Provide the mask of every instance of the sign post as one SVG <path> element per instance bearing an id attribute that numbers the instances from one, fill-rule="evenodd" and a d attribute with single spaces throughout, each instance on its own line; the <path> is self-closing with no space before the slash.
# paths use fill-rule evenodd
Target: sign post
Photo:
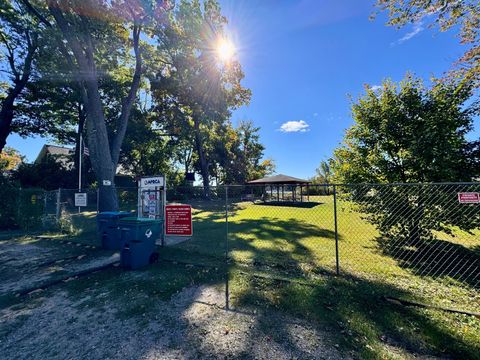
<path id="1" fill-rule="evenodd" d="M 75 206 L 80 208 L 81 207 L 86 207 L 87 205 L 87 193 L 75 193 L 75 197 L 74 202 L 75 200 Z"/>
<path id="2" fill-rule="evenodd" d="M 166 205 L 165 210 L 165 231 L 166 235 L 191 237 L 193 235 L 192 216 L 192 209 L 190 205 L 178 204 L 172 204 L 170 205 Z"/>

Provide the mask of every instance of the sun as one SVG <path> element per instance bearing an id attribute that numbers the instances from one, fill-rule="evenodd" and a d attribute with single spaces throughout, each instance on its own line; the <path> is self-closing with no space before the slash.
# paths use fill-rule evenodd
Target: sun
<path id="1" fill-rule="evenodd" d="M 218 58 L 223 62 L 227 62 L 231 59 L 232 59 L 235 54 L 235 47 L 233 43 L 229 40 L 225 38 L 220 38 L 217 42 L 216 50 Z"/>

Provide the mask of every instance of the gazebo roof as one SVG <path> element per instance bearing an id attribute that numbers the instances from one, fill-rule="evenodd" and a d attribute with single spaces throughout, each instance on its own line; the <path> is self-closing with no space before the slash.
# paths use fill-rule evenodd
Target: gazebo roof
<path id="1" fill-rule="evenodd" d="M 277 175 L 263 178 L 247 182 L 247 184 L 306 184 L 310 183 L 310 181 L 293 177 L 281 174 Z"/>

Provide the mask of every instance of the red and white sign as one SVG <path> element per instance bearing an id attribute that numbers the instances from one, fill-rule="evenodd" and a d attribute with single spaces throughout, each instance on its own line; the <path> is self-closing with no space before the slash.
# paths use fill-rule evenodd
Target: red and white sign
<path id="1" fill-rule="evenodd" d="M 192 211 L 190 205 L 178 204 L 174 204 L 165 206 L 166 230 L 166 235 L 185 236 L 192 236 L 193 232 L 192 219 Z"/>
<path id="2" fill-rule="evenodd" d="M 458 199 L 460 203 L 480 203 L 480 193 L 476 192 L 460 192 L 462 193 L 458 193 Z"/>

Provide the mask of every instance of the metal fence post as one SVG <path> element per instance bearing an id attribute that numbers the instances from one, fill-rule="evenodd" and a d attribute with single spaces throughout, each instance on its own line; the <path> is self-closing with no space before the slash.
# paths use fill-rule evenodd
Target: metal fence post
<path id="1" fill-rule="evenodd" d="M 60 220 L 61 212 L 61 189 L 60 187 L 57 191 L 56 208 L 56 216 L 57 224 Z"/>
<path id="2" fill-rule="evenodd" d="M 99 212 L 99 188 L 97 188 L 96 192 L 96 196 L 97 200 L 96 198 L 97 202 L 96 200 L 97 206 L 97 215 Z"/>
<path id="3" fill-rule="evenodd" d="M 333 185 L 334 206 L 334 216 L 335 236 L 335 244 L 336 264 L 336 273 L 338 276 L 340 272 L 339 269 L 339 257 L 338 238 L 338 234 L 337 213 L 337 198 L 336 185 Z"/>
<path id="4" fill-rule="evenodd" d="M 229 251 L 228 246 L 228 186 L 225 185 L 225 227 L 226 231 L 225 236 L 225 287 L 225 302 L 226 310 L 229 310 L 229 271 L 228 260 L 229 262 L 228 255 Z"/>

